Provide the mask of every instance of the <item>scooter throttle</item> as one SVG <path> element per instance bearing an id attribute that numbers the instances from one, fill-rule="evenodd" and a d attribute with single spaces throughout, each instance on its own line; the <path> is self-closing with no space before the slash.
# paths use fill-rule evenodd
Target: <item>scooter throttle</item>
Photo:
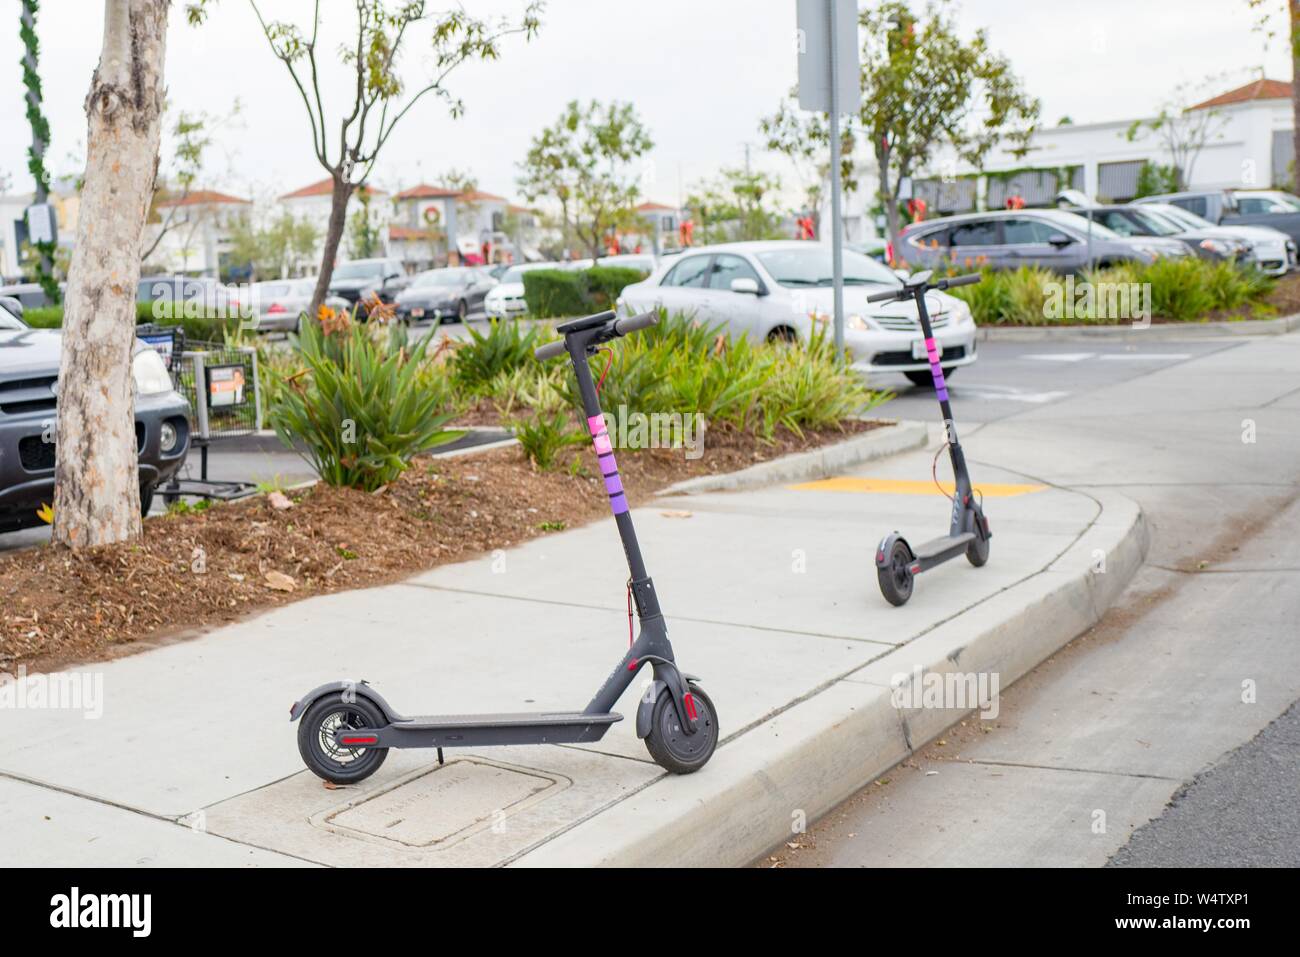
<path id="1" fill-rule="evenodd" d="M 955 277 L 943 280 L 938 284 L 938 288 L 942 289 L 978 283 L 982 280 L 981 274 L 968 274 L 961 276 Z"/>
<path id="2" fill-rule="evenodd" d="M 909 286 L 902 289 L 893 289 L 878 293 L 872 294 L 867 297 L 867 302 L 879 302 L 906 298 L 910 298 L 911 292 Z"/>
<path id="3" fill-rule="evenodd" d="M 614 325 L 614 332 L 616 336 L 624 336 L 630 333 L 644 329 L 657 324 L 659 320 L 659 315 L 657 311 L 652 311 L 623 319 L 615 320 Z"/>

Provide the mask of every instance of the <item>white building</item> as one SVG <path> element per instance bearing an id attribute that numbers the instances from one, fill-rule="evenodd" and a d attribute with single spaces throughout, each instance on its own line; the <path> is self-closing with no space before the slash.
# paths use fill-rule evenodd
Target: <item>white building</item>
<path id="1" fill-rule="evenodd" d="M 474 264 L 539 258 L 535 248 L 537 225 L 535 211 L 510 203 L 506 198 L 480 190 L 460 191 L 420 184 L 395 194 L 393 201 L 393 216 L 387 230 L 389 255 L 400 258 L 413 270 L 445 265 L 453 258 L 459 263 Z"/>
<path id="2" fill-rule="evenodd" d="M 1131 141 L 1128 135 L 1133 118 L 1098 123 L 1062 125 L 1034 132 L 1027 155 L 1018 157 L 996 147 L 978 170 L 957 161 L 952 155 L 939 155 L 914 181 L 914 195 L 927 201 L 927 217 L 1005 206 L 1008 197 L 1019 196 L 1030 206 L 1052 205 L 1057 191 L 1070 186 L 1101 202 L 1123 202 L 1133 198 L 1143 163 L 1170 165 L 1171 157 L 1157 134 L 1141 126 Z M 1291 183 L 1293 172 L 1291 84 L 1262 78 L 1198 104 L 1189 109 L 1212 111 L 1210 139 L 1192 161 L 1186 189 L 1261 188 Z M 884 232 L 872 211 L 877 205 L 878 176 L 872 162 L 860 169 L 860 189 L 845 200 L 845 237 L 851 241 Z M 825 208 L 822 221 L 829 224 L 829 207 Z"/>
<path id="3" fill-rule="evenodd" d="M 211 190 L 196 190 L 179 197 L 157 201 L 154 205 L 154 212 L 145 228 L 142 250 L 147 253 L 142 268 L 145 273 L 175 273 L 219 278 L 225 265 L 224 258 L 229 252 L 231 231 L 252 209 L 252 201 Z"/>
<path id="4" fill-rule="evenodd" d="M 278 197 L 277 204 L 296 219 L 309 221 L 315 228 L 318 236 L 317 244 L 311 255 L 297 263 L 291 271 L 297 275 L 313 274 L 319 269 L 332 206 L 333 180 L 327 178 Z M 378 234 L 382 248 L 376 255 L 389 256 L 385 232 L 391 217 L 391 205 L 386 200 L 387 192 L 364 184 L 353 191 L 349 198 L 339 256 L 340 262 L 348 257 L 348 233 L 352 227 L 353 217 L 363 206 L 368 205 L 368 216 L 371 228 Z"/>

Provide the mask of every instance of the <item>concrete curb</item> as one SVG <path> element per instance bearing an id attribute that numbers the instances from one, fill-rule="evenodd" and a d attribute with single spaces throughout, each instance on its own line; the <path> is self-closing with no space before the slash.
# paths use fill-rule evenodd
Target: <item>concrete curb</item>
<path id="1" fill-rule="evenodd" d="M 1149 541 L 1146 523 L 1136 503 L 1111 491 L 1094 494 L 1101 510 L 1081 536 L 1049 566 L 797 702 L 720 749 L 705 773 L 662 779 L 514 861 L 512 866 L 742 866 L 791 837 L 795 823 L 811 822 L 921 748 L 974 709 L 895 708 L 891 683 L 895 675 L 921 673 L 997 674 L 1003 689 L 1097 622 L 1144 560 Z"/>
<path id="2" fill-rule="evenodd" d="M 829 477 L 859 464 L 923 447 L 929 438 L 924 422 L 900 420 L 891 426 L 880 428 L 842 442 L 811 451 L 789 455 L 733 472 L 684 480 L 661 491 L 656 497 L 749 489 L 784 483 Z"/>
<path id="3" fill-rule="evenodd" d="M 1013 342 L 1070 341 L 1100 339 L 1129 342 L 1144 342 L 1218 338 L 1257 335 L 1281 335 L 1300 329 L 1300 314 L 1262 320 L 1220 321 L 1200 323 L 1161 323 L 1138 329 L 1130 325 L 1114 326 L 1037 326 L 1027 327 L 979 326 L 977 333 L 977 341 Z"/>

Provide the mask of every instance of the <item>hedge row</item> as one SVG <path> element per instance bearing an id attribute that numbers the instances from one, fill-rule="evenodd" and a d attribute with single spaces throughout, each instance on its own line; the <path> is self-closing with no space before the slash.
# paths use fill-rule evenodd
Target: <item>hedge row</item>
<path id="1" fill-rule="evenodd" d="M 610 309 L 626 286 L 641 281 L 646 275 L 637 269 L 613 266 L 594 266 L 585 270 L 540 269 L 527 271 L 522 275 L 528 314 L 535 318 L 546 318 L 582 315 Z"/>
<path id="2" fill-rule="evenodd" d="M 221 317 L 209 315 L 194 315 L 194 308 L 191 303 L 183 311 L 174 309 L 171 303 L 136 303 L 136 324 L 155 323 L 162 325 L 181 325 L 188 341 L 222 341 L 224 331 L 234 333 L 240 326 L 240 317 Z M 31 328 L 60 329 L 63 322 L 63 305 L 30 308 L 23 311 L 23 319 Z"/>

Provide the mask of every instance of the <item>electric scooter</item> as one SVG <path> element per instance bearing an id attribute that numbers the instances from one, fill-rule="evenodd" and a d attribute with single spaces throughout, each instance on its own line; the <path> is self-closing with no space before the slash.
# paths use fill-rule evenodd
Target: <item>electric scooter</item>
<path id="1" fill-rule="evenodd" d="M 699 679 L 678 669 L 657 595 L 642 557 L 588 361 L 601 344 L 656 324 L 657 312 L 619 320 L 612 310 L 558 325 L 564 339 L 541 346 L 534 354 L 542 361 L 567 352 L 575 373 L 586 420 L 629 568 L 628 589 L 641 623 L 638 637 L 583 711 L 403 717 L 366 682 L 339 681 L 315 688 L 292 705 L 290 721 L 299 720 L 298 745 L 305 764 L 315 775 L 335 784 L 352 784 L 367 778 L 383 764 L 389 748 L 436 748 L 442 764 L 443 748 L 597 742 L 622 715 L 611 710 L 645 664 L 652 666 L 653 680 L 637 707 L 636 730 L 654 761 L 673 774 L 696 772 L 710 760 L 718 740 L 717 714 L 709 697 L 698 685 Z"/>
<path id="2" fill-rule="evenodd" d="M 974 274 L 930 281 L 932 270 L 926 270 L 910 277 L 901 288 L 869 295 L 868 302 L 915 300 L 934 385 L 945 425 L 947 446 L 955 478 L 949 534 L 913 548 L 897 531 L 886 536 L 878 545 L 875 558 L 880 589 L 890 604 L 901 606 L 911 598 L 915 576 L 964 553 L 972 566 L 981 567 L 988 561 L 991 534 L 988 522 L 973 492 L 967 466 L 957 433 L 941 364 L 941 356 L 935 341 L 925 298 L 926 292 L 979 283 L 981 276 Z"/>

